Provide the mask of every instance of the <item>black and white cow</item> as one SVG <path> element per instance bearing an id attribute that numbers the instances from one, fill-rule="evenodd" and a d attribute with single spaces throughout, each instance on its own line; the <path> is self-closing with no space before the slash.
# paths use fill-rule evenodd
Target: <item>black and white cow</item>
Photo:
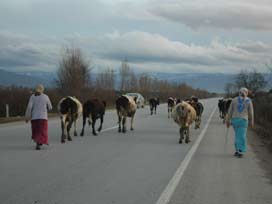
<path id="1" fill-rule="evenodd" d="M 156 114 L 157 112 L 157 106 L 158 106 L 160 102 L 159 103 L 159 98 L 151 98 L 149 101 L 151 115 L 153 115 L 153 113 Z"/>
<path id="2" fill-rule="evenodd" d="M 224 118 L 223 113 L 223 108 L 224 104 L 223 106 L 224 102 L 223 103 L 224 99 L 219 99 L 218 104 L 219 113 L 219 117 L 223 119 Z"/>
<path id="3" fill-rule="evenodd" d="M 121 132 L 125 133 L 126 131 L 126 118 L 129 117 L 131 118 L 131 126 L 130 130 L 134 130 L 133 125 L 134 118 L 137 108 L 137 107 L 135 100 L 137 99 L 126 95 L 121 95 L 116 101 L 116 107 L 118 118 L 118 122 L 119 126 L 118 131 Z"/>
<path id="4" fill-rule="evenodd" d="M 70 142 L 72 139 L 70 135 L 70 130 L 73 123 L 74 125 L 74 136 L 77 136 L 76 123 L 77 119 L 81 116 L 82 112 L 82 105 L 78 99 L 74 97 L 68 96 L 66 97 L 61 99 L 58 104 L 58 110 L 60 115 L 61 121 L 62 134 L 61 138 L 61 142 L 64 144 L 67 138 Z"/>
<path id="5" fill-rule="evenodd" d="M 224 99 L 220 99 L 218 103 L 219 110 L 220 114 L 220 116 L 223 120 L 223 123 L 225 123 L 228 111 L 232 101 L 232 98 L 228 98 Z"/>
<path id="6" fill-rule="evenodd" d="M 203 104 L 198 101 L 197 102 L 192 100 L 189 104 L 195 109 L 196 113 L 195 128 L 195 129 L 199 129 L 201 124 L 202 113 L 204 112 L 204 108 Z"/>
<path id="7" fill-rule="evenodd" d="M 83 105 L 83 125 L 81 133 L 81 136 L 84 136 L 84 131 L 86 123 L 87 117 L 89 125 L 92 125 L 92 131 L 93 135 L 97 135 L 95 128 L 96 120 L 100 118 L 100 126 L 98 129 L 99 133 L 102 129 L 102 128 L 104 117 L 106 106 L 106 102 L 95 98 L 93 99 L 87 100 Z"/>
<path id="8" fill-rule="evenodd" d="M 174 98 L 170 97 L 168 99 L 168 118 L 170 118 L 172 113 L 172 111 L 174 107 L 176 104 L 176 100 Z"/>

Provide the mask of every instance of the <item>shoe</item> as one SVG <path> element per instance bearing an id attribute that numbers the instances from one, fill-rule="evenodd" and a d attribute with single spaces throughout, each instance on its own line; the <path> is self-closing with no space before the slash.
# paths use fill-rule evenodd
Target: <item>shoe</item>
<path id="1" fill-rule="evenodd" d="M 239 152 L 238 154 L 238 158 L 243 158 L 243 154 Z"/>
<path id="2" fill-rule="evenodd" d="M 234 156 L 238 157 L 239 156 L 239 152 L 235 152 L 234 155 Z"/>
<path id="3" fill-rule="evenodd" d="M 36 146 L 36 150 L 40 150 L 41 149 L 40 146 L 42 145 L 38 144 Z"/>

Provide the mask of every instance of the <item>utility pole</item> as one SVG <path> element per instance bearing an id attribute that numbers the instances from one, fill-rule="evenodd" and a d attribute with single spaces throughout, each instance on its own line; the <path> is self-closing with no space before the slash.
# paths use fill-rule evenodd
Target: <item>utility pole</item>
<path id="1" fill-rule="evenodd" d="M 6 118 L 9 118 L 10 114 L 9 116 L 9 104 L 6 104 Z"/>

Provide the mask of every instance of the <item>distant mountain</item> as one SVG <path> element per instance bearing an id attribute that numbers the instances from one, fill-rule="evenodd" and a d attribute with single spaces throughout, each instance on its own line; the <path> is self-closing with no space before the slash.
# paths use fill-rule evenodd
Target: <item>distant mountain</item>
<path id="1" fill-rule="evenodd" d="M 190 74 L 186 73 L 148 73 L 148 75 L 155 78 L 155 77 L 161 80 L 166 80 L 172 83 L 181 83 L 183 82 L 193 87 L 207 90 L 211 92 L 222 93 L 224 92 L 224 88 L 226 84 L 233 81 L 235 75 L 229 74 L 224 74 L 194 73 Z M 41 72 L 37 71 L 29 72 L 13 72 L 5 71 L 0 69 L 0 86 L 7 86 L 12 85 L 21 86 L 32 87 L 39 83 L 41 83 L 48 87 L 52 87 L 55 85 L 56 73 L 48 72 Z M 120 79 L 117 73 L 116 76 L 116 88 L 118 86 Z M 92 76 L 92 80 L 95 80 L 97 74 L 93 73 Z"/>
<path id="2" fill-rule="evenodd" d="M 32 87 L 39 83 L 42 83 L 47 86 L 52 86 L 52 78 L 48 76 L 40 76 L 35 74 L 35 72 L 27 73 L 18 73 L 1 70 L 0 71 L 0 85 L 3 86 L 7 86 L 14 85 L 19 86 Z"/>
<path id="3" fill-rule="evenodd" d="M 149 73 L 149 75 L 157 78 L 162 80 L 166 80 L 171 82 L 174 83 L 185 83 L 193 87 L 194 88 L 198 88 L 208 90 L 209 92 L 222 93 L 224 92 L 225 85 L 228 83 L 233 82 L 236 75 L 234 74 L 211 73 L 210 73 Z"/>

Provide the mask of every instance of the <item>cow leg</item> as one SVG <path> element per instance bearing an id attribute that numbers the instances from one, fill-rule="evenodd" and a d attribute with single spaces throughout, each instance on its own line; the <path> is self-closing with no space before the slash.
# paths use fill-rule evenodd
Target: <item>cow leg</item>
<path id="1" fill-rule="evenodd" d="M 198 115 L 195 121 L 195 129 L 201 128 L 200 127 L 199 117 Z"/>
<path id="2" fill-rule="evenodd" d="M 88 118 L 88 123 L 90 127 L 92 123 L 91 113 Z"/>
<path id="3" fill-rule="evenodd" d="M 95 130 L 95 126 L 96 120 L 95 118 L 92 118 L 92 129 L 93 135 L 97 136 L 97 134 Z"/>
<path id="4" fill-rule="evenodd" d="M 76 122 L 77 124 L 77 119 L 74 119 L 74 136 L 78 136 L 77 133 L 77 127 Z"/>
<path id="5" fill-rule="evenodd" d="M 189 127 L 186 127 L 186 137 L 185 142 L 188 143 L 190 142 L 189 131 Z"/>
<path id="6" fill-rule="evenodd" d="M 181 127 L 179 131 L 180 135 L 179 144 L 182 144 L 182 142 L 184 138 L 184 129 Z"/>
<path id="7" fill-rule="evenodd" d="M 154 112 L 156 116 L 156 114 L 157 106 L 155 104 L 154 108 Z"/>
<path id="8" fill-rule="evenodd" d="M 226 120 L 226 115 L 224 113 L 223 118 L 223 124 L 225 124 Z"/>
<path id="9" fill-rule="evenodd" d="M 170 110 L 168 106 L 168 118 L 170 118 Z"/>
<path id="10" fill-rule="evenodd" d="M 151 105 L 150 108 L 151 115 L 153 115 L 153 107 Z"/>
<path id="11" fill-rule="evenodd" d="M 134 114 L 131 118 L 131 126 L 130 130 L 133 131 L 134 129 L 133 125 L 134 119 Z"/>
<path id="12" fill-rule="evenodd" d="M 67 129 L 67 136 L 69 141 L 72 141 L 72 139 L 70 135 L 70 130 L 72 126 L 73 120 L 71 119 L 68 124 Z"/>
<path id="13" fill-rule="evenodd" d="M 126 133 L 126 117 L 123 117 L 122 121 L 122 125 L 123 127 L 122 128 L 122 132 L 125 133 Z"/>
<path id="14" fill-rule="evenodd" d="M 104 118 L 104 115 L 101 115 L 100 120 L 100 126 L 98 130 L 100 132 L 101 132 Z"/>
<path id="15" fill-rule="evenodd" d="M 119 114 L 118 117 L 118 123 L 119 127 L 118 128 L 118 132 L 121 132 L 121 122 L 122 118 Z"/>
<path id="16" fill-rule="evenodd" d="M 84 116 L 83 117 L 83 125 L 82 130 L 80 135 L 83 136 L 84 136 L 84 131 L 86 123 L 86 118 L 88 117 Z"/>
<path id="17" fill-rule="evenodd" d="M 65 119 L 66 121 L 65 117 L 61 116 L 61 124 L 62 132 L 61 139 L 61 143 L 65 143 L 65 138 L 66 136 L 65 137 L 66 128 L 66 124 L 64 123 L 66 123 Z"/>

